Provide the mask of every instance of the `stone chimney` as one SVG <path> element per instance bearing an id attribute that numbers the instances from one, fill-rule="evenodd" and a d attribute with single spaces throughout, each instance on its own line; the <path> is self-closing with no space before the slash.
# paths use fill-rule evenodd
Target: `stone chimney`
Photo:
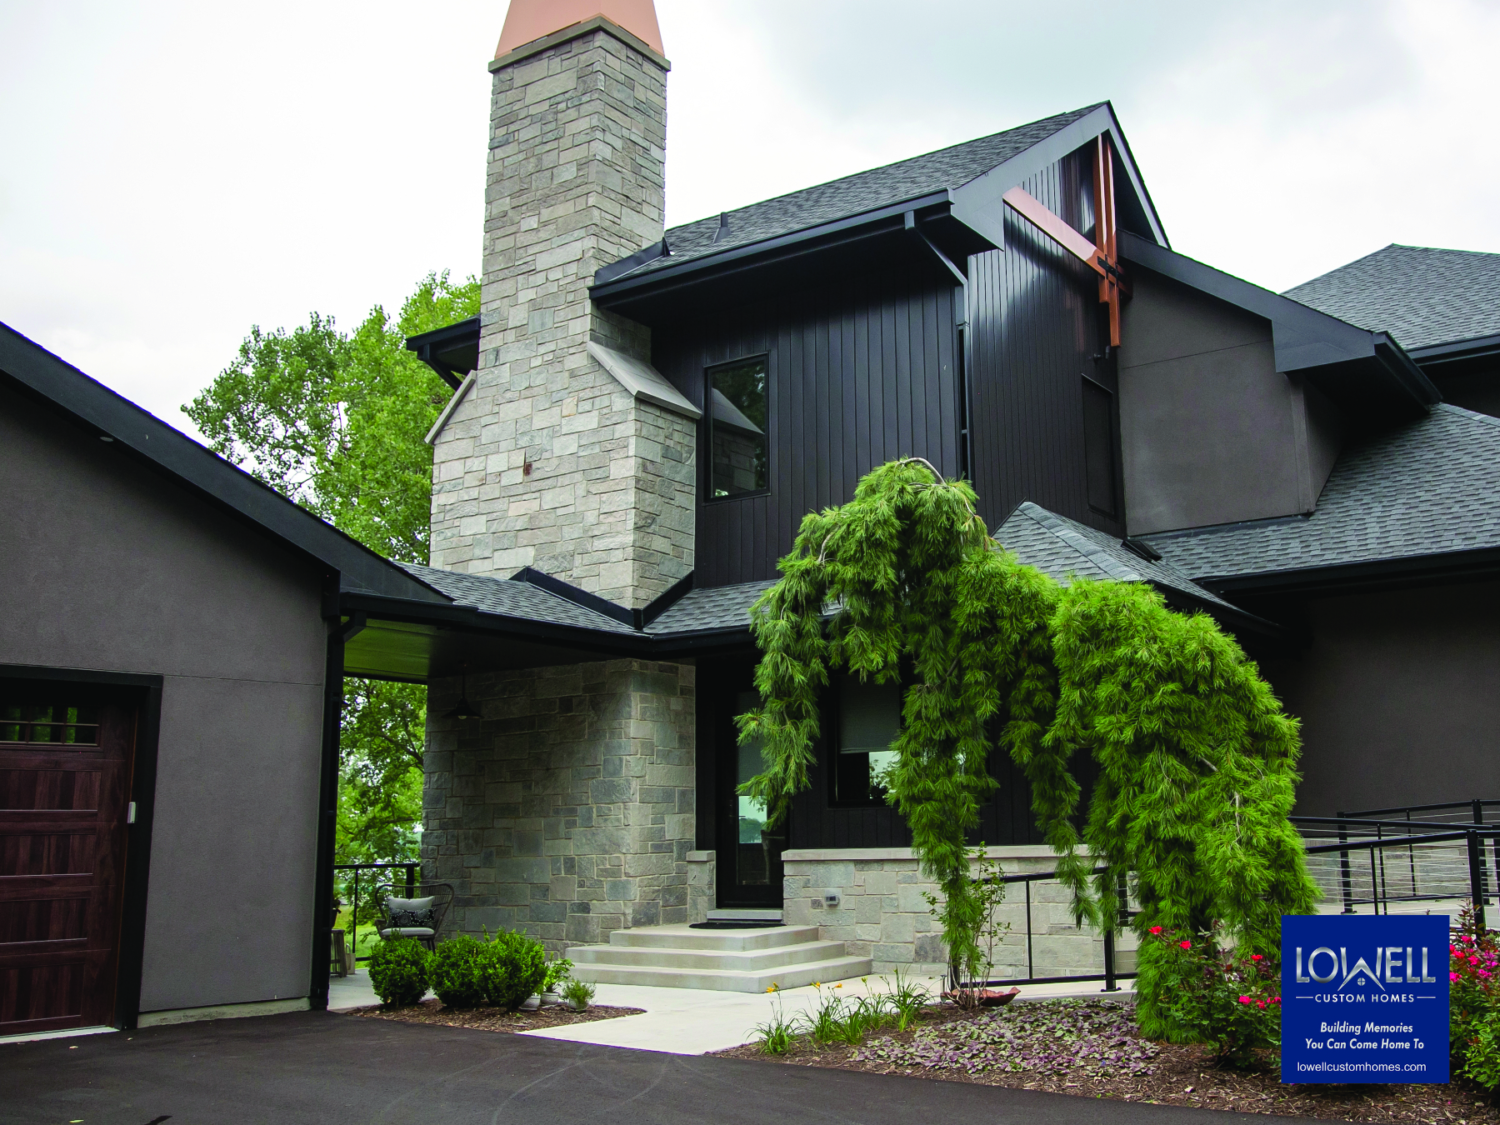
<path id="1" fill-rule="evenodd" d="M 696 410 L 650 367 L 649 329 L 593 307 L 587 292 L 597 269 L 663 239 L 666 60 L 652 0 L 512 0 L 494 61 L 483 261 L 480 363 L 435 439 L 432 565 L 505 578 L 526 565 L 633 609 L 648 603 L 693 569 Z"/>

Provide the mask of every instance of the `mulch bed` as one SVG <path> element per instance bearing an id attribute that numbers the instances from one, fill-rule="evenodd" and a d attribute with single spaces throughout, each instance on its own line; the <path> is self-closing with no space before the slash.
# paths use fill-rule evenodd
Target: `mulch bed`
<path id="1" fill-rule="evenodd" d="M 1260 1071 L 1246 1072 L 1215 1068 L 1211 1053 L 1200 1047 L 1150 1043 L 1124 1029 L 1118 1038 L 1092 1040 L 1101 1046 L 1092 1058 L 1075 1061 L 1080 1040 L 1053 1039 L 1048 1043 L 1019 1037 L 1020 1052 L 1007 1045 L 988 1057 L 992 1063 L 1009 1051 L 1020 1071 L 1001 1065 L 976 1065 L 970 1034 L 990 1026 L 975 1021 L 1004 1020 L 1011 1014 L 1064 1004 L 1086 1005 L 1095 1011 L 1111 1008 L 1128 1019 L 1128 1003 L 1091 1000 L 1079 1002 L 1031 1001 L 984 1013 L 965 1012 L 948 1003 L 926 1008 L 918 1025 L 905 1032 L 873 1032 L 861 1048 L 841 1045 L 818 1046 L 802 1035 L 786 1055 L 768 1055 L 756 1043 L 714 1053 L 719 1056 L 991 1085 L 1080 1096 L 1268 1114 L 1371 1123 L 1450 1122 L 1472 1125 L 1500 1125 L 1500 1111 L 1480 1092 L 1464 1084 L 1282 1085 L 1275 1059 L 1268 1057 Z M 987 1031 L 979 1038 L 994 1043 Z"/>
<path id="2" fill-rule="evenodd" d="M 364 1017 L 466 1028 L 505 1033 L 516 1033 L 642 1014 L 644 1009 L 593 1005 L 583 1012 L 560 1006 L 545 1006 L 535 1011 L 510 1011 L 499 1008 L 448 1009 L 437 999 L 429 999 L 411 1007 L 391 1008 L 380 1006 L 355 1009 L 348 1014 Z"/>

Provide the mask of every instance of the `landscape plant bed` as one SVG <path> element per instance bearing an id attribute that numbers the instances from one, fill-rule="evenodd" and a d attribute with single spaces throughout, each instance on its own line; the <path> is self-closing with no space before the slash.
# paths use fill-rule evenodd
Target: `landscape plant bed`
<path id="1" fill-rule="evenodd" d="M 1207 1048 L 1149 1042 L 1136 1035 L 1131 1001 L 1088 999 L 1024 1002 L 971 1014 L 948 1002 L 923 1009 L 917 1025 L 905 1031 L 872 1032 L 862 1046 L 818 1045 L 802 1034 L 784 1055 L 767 1054 L 755 1043 L 714 1053 L 720 1056 L 1010 1087 L 1078 1096 L 1356 1122 L 1465 1122 L 1471 1125 L 1500 1125 L 1500 1111 L 1475 1089 L 1464 1084 L 1282 1085 L 1274 1056 L 1267 1056 L 1259 1070 L 1241 1071 L 1217 1068 Z"/>
<path id="2" fill-rule="evenodd" d="M 415 1023 L 439 1025 L 506 1033 L 515 1033 L 642 1014 L 645 1010 L 636 1008 L 593 1005 L 581 1013 L 568 1007 L 549 1005 L 534 1011 L 513 1011 L 492 1007 L 454 1009 L 445 1007 L 437 999 L 430 999 L 413 1006 L 389 1008 L 382 1006 L 359 1008 L 350 1013 L 359 1016 Z"/>

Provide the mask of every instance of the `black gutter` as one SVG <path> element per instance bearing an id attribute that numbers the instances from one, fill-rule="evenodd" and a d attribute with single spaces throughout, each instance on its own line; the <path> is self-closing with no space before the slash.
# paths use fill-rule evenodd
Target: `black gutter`
<path id="1" fill-rule="evenodd" d="M 1500 335 L 1490 335 L 1416 348 L 1407 349 L 1407 354 L 1417 363 L 1424 367 L 1500 354 Z"/>
<path id="2" fill-rule="evenodd" d="M 647 292 L 663 291 L 701 280 L 705 275 L 722 276 L 762 264 L 760 259 L 791 257 L 826 247 L 822 240 L 831 240 L 825 245 L 837 245 L 857 239 L 904 229 L 905 212 L 951 206 L 951 194 L 945 189 L 774 237 L 694 257 L 644 273 L 613 280 L 598 280 L 590 289 L 590 298 L 606 307 L 610 300 Z"/>
<path id="3" fill-rule="evenodd" d="M 1412 357 L 1386 333 L 1376 333 L 1373 340 L 1376 358 L 1405 393 L 1422 405 L 1429 407 L 1443 401 L 1442 394 Z"/>
<path id="4" fill-rule="evenodd" d="M 1288 639 L 1288 631 L 1281 625 L 1238 608 L 1198 597 L 1168 584 L 1152 579 L 1146 579 L 1147 583 L 1161 593 L 1168 606 L 1180 612 L 1189 613 L 1204 612 L 1237 635 L 1241 633 L 1252 633 L 1266 638 L 1280 640 Z"/>
<path id="5" fill-rule="evenodd" d="M 350 617 L 359 612 L 365 613 L 367 625 L 384 621 L 428 625 L 479 634 L 499 635 L 582 651 L 624 656 L 644 655 L 650 637 L 636 632 L 616 633 L 579 626 L 520 618 L 483 610 L 472 605 L 427 603 L 347 591 L 339 597 L 341 614 Z"/>
<path id="6" fill-rule="evenodd" d="M 464 376 L 474 369 L 469 367 L 457 367 L 440 359 L 439 355 L 467 345 L 472 341 L 477 349 L 481 328 L 481 317 L 476 316 L 433 330 L 407 338 L 405 342 L 405 349 L 415 353 L 418 359 L 427 365 L 456 391 Z"/>
<path id="7" fill-rule="evenodd" d="M 1194 581 L 1219 594 L 1299 594 L 1361 592 L 1432 583 L 1449 583 L 1497 577 L 1500 573 L 1500 548 L 1481 549 L 1288 570 L 1240 575 L 1194 577 Z"/>

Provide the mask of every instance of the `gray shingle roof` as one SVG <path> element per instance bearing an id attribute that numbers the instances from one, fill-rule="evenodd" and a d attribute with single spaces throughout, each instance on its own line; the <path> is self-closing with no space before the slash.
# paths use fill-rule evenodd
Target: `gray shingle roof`
<path id="1" fill-rule="evenodd" d="M 1066 584 L 1072 576 L 1135 582 L 1148 582 L 1173 589 L 1207 603 L 1231 609 L 1231 605 L 1193 582 L 1168 562 L 1150 562 L 1122 546 L 1116 537 L 1053 513 L 1029 501 L 1020 504 L 993 535 L 1023 563 L 1035 567 Z"/>
<path id="2" fill-rule="evenodd" d="M 992 135 L 815 186 L 728 212 L 728 236 L 715 244 L 721 221 L 717 215 L 673 228 L 665 232 L 670 255 L 637 268 L 629 276 L 637 276 L 717 252 L 757 242 L 944 189 L 956 188 L 1037 144 L 1098 107 L 1093 105 Z"/>
<path id="3" fill-rule="evenodd" d="M 1345 451 L 1336 463 L 1312 515 L 1144 537 L 1180 571 L 1202 580 L 1416 557 L 1500 546 L 1500 419 L 1440 403 L 1429 416 Z"/>
<path id="4" fill-rule="evenodd" d="M 774 581 L 760 581 L 713 588 L 695 589 L 687 593 L 647 627 L 647 632 L 657 636 L 749 626 L 749 609 L 765 590 L 774 585 Z"/>
<path id="5" fill-rule="evenodd" d="M 454 600 L 457 604 L 474 608 L 483 612 L 542 623 L 586 628 L 627 635 L 638 635 L 630 626 L 523 581 L 481 576 L 411 564 L 401 564 L 405 570 Z"/>
<path id="6" fill-rule="evenodd" d="M 1388 333 L 1408 350 L 1500 333 L 1500 254 L 1438 249 L 1393 244 L 1287 291 L 1284 295 L 1323 312 L 1372 331 Z"/>

